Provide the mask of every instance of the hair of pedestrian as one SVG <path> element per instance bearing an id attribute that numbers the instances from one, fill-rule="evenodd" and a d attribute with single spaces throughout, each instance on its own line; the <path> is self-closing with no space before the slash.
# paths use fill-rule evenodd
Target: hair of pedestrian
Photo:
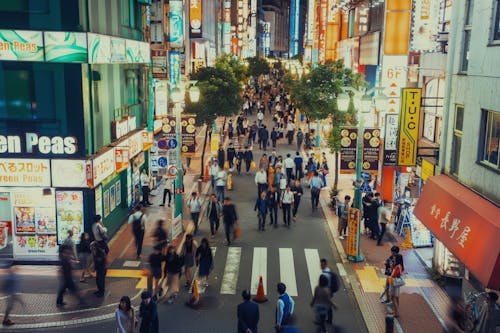
<path id="1" fill-rule="evenodd" d="M 277 284 L 277 289 L 278 293 L 283 294 L 285 293 L 286 289 L 286 285 L 283 283 L 281 282 Z"/>
<path id="2" fill-rule="evenodd" d="M 187 234 L 186 237 L 186 241 L 192 240 L 193 239 L 193 235 L 191 234 Z"/>
<path id="3" fill-rule="evenodd" d="M 378 192 L 377 192 L 373 195 L 376 197 L 380 197 L 381 194 Z"/>
<path id="4" fill-rule="evenodd" d="M 301 154 L 297 151 L 296 154 L 298 156 Z"/>
<path id="5" fill-rule="evenodd" d="M 488 292 L 487 295 L 488 295 L 488 299 L 494 303 L 496 303 L 496 301 L 497 301 L 499 297 L 497 293 L 493 292 Z"/>
<path id="6" fill-rule="evenodd" d="M 320 261 L 320 263 L 326 266 L 327 264 L 327 260 L 325 258 L 321 258 Z"/>
<path id="7" fill-rule="evenodd" d="M 141 204 L 139 204 L 135 206 L 135 211 L 137 211 L 141 210 L 142 207 Z"/>
<path id="8" fill-rule="evenodd" d="M 193 196 L 197 195 L 197 192 L 195 191 L 190 194 Z"/>
<path id="9" fill-rule="evenodd" d="M 348 195 L 347 194 L 344 198 L 346 201 L 351 199 L 352 198 Z"/>
<path id="10" fill-rule="evenodd" d="M 99 222 L 101 219 L 101 215 L 95 215 L 94 218 L 94 222 Z"/>
<path id="11" fill-rule="evenodd" d="M 129 311 L 131 308 L 131 301 L 129 297 L 127 296 L 122 296 L 119 303 L 118 308 L 120 309 L 121 302 L 122 303 L 124 303 L 126 307 L 125 311 Z"/>
<path id="12" fill-rule="evenodd" d="M 291 157 L 291 154 L 289 153 L 285 156 L 290 157 Z"/>
<path id="13" fill-rule="evenodd" d="M 224 200 L 229 201 L 231 200 L 230 197 L 225 197 Z"/>
<path id="14" fill-rule="evenodd" d="M 249 301 L 251 299 L 251 295 L 248 289 L 244 289 L 246 290 L 243 290 L 241 296 L 242 294 L 242 298 L 246 301 Z"/>
<path id="15" fill-rule="evenodd" d="M 391 252 L 395 252 L 396 254 L 399 253 L 399 247 L 397 246 L 392 246 L 391 248 Z"/>
<path id="16" fill-rule="evenodd" d="M 323 274 L 321 274 L 319 278 L 319 286 L 323 288 L 328 286 L 328 278 Z"/>
<path id="17" fill-rule="evenodd" d="M 160 219 L 157 221 L 158 227 L 162 227 L 164 223 L 164 220 L 162 219 Z"/>

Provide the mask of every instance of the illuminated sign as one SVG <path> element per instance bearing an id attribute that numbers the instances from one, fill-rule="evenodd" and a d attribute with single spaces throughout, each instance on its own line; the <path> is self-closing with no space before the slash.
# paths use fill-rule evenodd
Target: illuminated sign
<path id="1" fill-rule="evenodd" d="M 44 56 L 43 35 L 41 31 L 10 30 L 0 30 L 0 60 L 29 61 L 44 61 Z"/>
<path id="2" fill-rule="evenodd" d="M 137 128 L 136 123 L 136 117 L 134 116 L 128 116 L 121 120 L 116 120 L 112 121 L 111 125 L 112 129 L 112 138 L 114 139 L 118 139 L 124 136 Z"/>
<path id="3" fill-rule="evenodd" d="M 88 63 L 92 63 L 99 64 L 111 63 L 111 37 L 109 36 L 91 33 L 88 33 L 88 50 L 89 48 L 88 57 Z"/>
<path id="4" fill-rule="evenodd" d="M 415 52 L 427 51 L 428 52 L 437 50 L 439 44 L 436 40 L 439 26 L 439 0 L 414 0 L 413 22 L 412 27 L 411 50 Z"/>
<path id="5" fill-rule="evenodd" d="M 341 144 L 340 151 L 341 158 L 340 165 L 340 173 L 343 174 L 355 173 L 356 166 L 357 148 L 357 128 L 343 128 L 341 131 L 340 146 Z"/>
<path id="6" fill-rule="evenodd" d="M 169 76 L 171 84 L 171 88 L 175 87 L 175 86 L 179 85 L 181 78 L 181 64 L 180 53 L 178 52 L 170 52 L 169 55 Z"/>
<path id="7" fill-rule="evenodd" d="M 290 11 L 290 44 L 289 57 L 293 57 L 297 55 L 299 51 L 299 23 L 300 19 L 299 14 L 299 0 L 291 0 Z"/>
<path id="8" fill-rule="evenodd" d="M 115 164 L 115 157 L 114 148 L 112 148 L 93 159 L 92 163 L 93 185 L 95 186 L 99 184 L 106 178 L 115 172 L 116 165 Z"/>
<path id="9" fill-rule="evenodd" d="M 383 55 L 382 68 L 381 84 L 384 88 L 384 94 L 389 97 L 387 113 L 398 113 L 400 109 L 400 101 L 401 89 L 406 86 L 408 56 L 393 56 Z"/>
<path id="10" fill-rule="evenodd" d="M 66 137 L 56 136 L 52 137 L 46 136 L 41 136 L 35 133 L 26 133 L 24 137 L 24 144 L 23 146 L 21 136 L 17 135 L 0 135 L 0 154 L 14 154 L 27 153 L 29 154 L 38 153 L 46 155 L 47 154 L 71 155 L 76 153 L 78 149 L 77 145 L 77 141 L 75 137 Z"/>
<path id="11" fill-rule="evenodd" d="M 404 88 L 402 92 L 402 105 L 399 129 L 398 163 L 401 166 L 415 166 L 416 164 L 417 148 L 421 99 L 421 88 Z"/>
<path id="12" fill-rule="evenodd" d="M 92 162 L 84 160 L 53 159 L 52 158 L 51 163 L 52 187 L 68 187 L 85 188 L 88 186 L 87 182 L 87 178 L 86 169 L 88 164 Z"/>
<path id="13" fill-rule="evenodd" d="M 83 193 L 82 191 L 56 191 L 57 224 L 57 232 L 58 244 L 61 244 L 68 235 L 68 230 L 72 230 L 74 235 L 74 240 L 77 245 L 79 242 L 78 234 L 80 236 L 84 229 L 84 216 Z"/>
<path id="14" fill-rule="evenodd" d="M 45 54 L 45 60 L 48 62 L 65 62 L 70 63 L 72 62 L 83 63 L 87 62 L 88 57 L 87 48 L 87 33 L 67 32 L 50 32 L 44 32 Z"/>
<path id="15" fill-rule="evenodd" d="M 168 109 L 168 86 L 166 81 L 164 80 L 160 80 L 156 82 L 155 87 L 155 95 L 154 93 L 155 99 L 155 116 L 163 116 L 167 115 Z"/>
<path id="16" fill-rule="evenodd" d="M 384 151 L 383 158 L 383 165 L 394 166 L 397 164 L 397 157 L 398 135 L 398 121 L 399 115 L 395 113 L 386 113 L 385 116 Z"/>
<path id="17" fill-rule="evenodd" d="M 171 0 L 169 8 L 170 8 L 169 18 L 170 24 L 170 48 L 182 48 L 184 45 L 184 37 L 183 14 L 183 0 Z"/>
<path id="18" fill-rule="evenodd" d="M 385 17 L 384 38 L 383 44 L 384 48 L 384 54 L 389 55 L 400 55 L 407 54 L 409 50 L 408 43 L 409 41 L 412 3 L 411 0 L 396 0 L 387 2 Z"/>
<path id="19" fill-rule="evenodd" d="M 11 186 L 50 187 L 50 164 L 48 159 L 0 159 L 0 183 L 4 186 Z"/>
<path id="20" fill-rule="evenodd" d="M 189 14 L 190 22 L 190 37 L 193 38 L 201 38 L 202 36 L 202 0 L 189 0 L 190 8 Z"/>

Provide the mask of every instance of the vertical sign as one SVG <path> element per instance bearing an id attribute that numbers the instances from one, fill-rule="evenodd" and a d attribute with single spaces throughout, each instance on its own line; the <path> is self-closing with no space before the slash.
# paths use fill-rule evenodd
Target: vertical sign
<path id="1" fill-rule="evenodd" d="M 385 133 L 383 155 L 383 165 L 390 166 L 395 166 L 397 163 L 397 153 L 398 131 L 398 119 L 399 115 L 395 113 L 389 113 L 385 115 Z"/>
<path id="2" fill-rule="evenodd" d="M 291 0 L 290 11 L 290 42 L 289 57 L 292 58 L 298 54 L 299 46 L 299 12 L 300 0 Z"/>
<path id="3" fill-rule="evenodd" d="M 436 40 L 439 26 L 439 0 L 415 0 L 414 5 L 412 30 L 411 49 L 414 52 L 432 52 L 437 50 L 439 44 Z"/>
<path id="4" fill-rule="evenodd" d="M 378 173 L 379 156 L 380 148 L 380 130 L 377 128 L 365 128 L 363 135 L 363 155 L 362 170 L 366 172 L 374 173 Z"/>
<path id="5" fill-rule="evenodd" d="M 409 42 L 411 18 L 412 2 L 411 0 L 388 0 L 386 4 L 384 36 L 383 46 L 385 55 L 401 55 L 408 54 L 409 48 Z"/>
<path id="6" fill-rule="evenodd" d="M 359 210 L 355 208 L 349 208 L 348 213 L 348 221 L 349 231 L 347 239 L 346 254 L 350 257 L 358 257 L 359 251 L 359 234 L 358 230 L 359 230 L 358 226 L 359 222 Z"/>
<path id="7" fill-rule="evenodd" d="M 326 39 L 326 30 L 327 8 L 327 0 L 321 0 L 320 5 L 319 19 L 318 26 L 318 59 L 319 63 L 324 63 L 325 61 Z"/>
<path id="8" fill-rule="evenodd" d="M 172 83 L 171 88 L 175 87 L 176 86 L 180 83 L 181 77 L 181 66 L 180 53 L 178 52 L 170 52 L 169 55 L 169 74 L 171 85 Z"/>
<path id="9" fill-rule="evenodd" d="M 354 173 L 356 168 L 357 142 L 357 128 L 345 128 L 341 130 L 341 136 L 340 140 L 341 146 L 340 152 L 341 156 L 340 167 L 340 173 L 345 174 Z"/>
<path id="10" fill-rule="evenodd" d="M 319 57 L 319 31 L 320 21 L 319 23 L 320 17 L 321 5 L 320 0 L 312 0 L 309 2 L 314 2 L 313 31 L 313 40 L 312 44 L 313 46 L 312 61 L 313 67 L 316 67 L 318 63 Z"/>
<path id="11" fill-rule="evenodd" d="M 170 11 L 169 16 L 170 26 L 170 48 L 181 48 L 185 45 L 183 44 L 184 40 L 184 36 L 183 13 L 183 0 L 170 0 Z"/>
<path id="12" fill-rule="evenodd" d="M 231 54 L 231 0 L 224 0 L 223 22 L 223 44 L 222 42 L 223 48 L 223 52 L 227 54 Z"/>
<path id="13" fill-rule="evenodd" d="M 389 97 L 388 104 L 388 112 L 398 113 L 400 109 L 400 99 L 401 89 L 406 86 L 408 56 L 392 56 L 384 55 L 382 62 L 382 71 L 381 86 L 386 87 L 383 91 L 385 95 Z"/>
<path id="14" fill-rule="evenodd" d="M 168 86 L 166 80 L 158 80 L 155 85 L 154 95 L 155 97 L 155 116 L 165 116 L 167 115 L 168 107 Z"/>
<path id="15" fill-rule="evenodd" d="M 189 18 L 190 22 L 190 38 L 201 38 L 202 36 L 202 0 L 189 0 L 190 6 Z"/>
<path id="16" fill-rule="evenodd" d="M 402 103 L 399 130 L 398 165 L 403 166 L 416 166 L 417 146 L 420 113 L 421 97 L 421 88 L 404 88 L 402 91 Z"/>

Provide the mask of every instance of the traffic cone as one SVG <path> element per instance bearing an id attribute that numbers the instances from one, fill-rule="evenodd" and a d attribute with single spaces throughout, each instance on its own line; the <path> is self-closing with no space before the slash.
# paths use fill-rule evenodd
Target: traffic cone
<path id="1" fill-rule="evenodd" d="M 194 309 L 199 309 L 201 306 L 198 288 L 198 283 L 195 279 L 193 282 L 192 292 L 192 296 L 191 298 L 187 303 L 186 301 L 186 305 Z"/>
<path id="2" fill-rule="evenodd" d="M 402 248 L 409 249 L 413 248 L 413 245 L 411 239 L 411 234 L 410 227 L 407 227 L 406 232 L 406 236 L 405 240 L 401 245 Z"/>
<path id="3" fill-rule="evenodd" d="M 258 303 L 263 303 L 268 301 L 268 300 L 265 296 L 264 291 L 262 275 L 259 277 L 259 281 L 257 293 L 253 300 Z"/>
<path id="4" fill-rule="evenodd" d="M 208 182 L 210 180 L 209 169 L 208 162 L 205 166 L 204 175 L 203 181 L 206 182 Z"/>

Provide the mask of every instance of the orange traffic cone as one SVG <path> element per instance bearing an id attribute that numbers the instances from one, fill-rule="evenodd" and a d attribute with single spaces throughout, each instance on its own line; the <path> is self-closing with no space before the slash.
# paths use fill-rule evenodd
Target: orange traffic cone
<path id="1" fill-rule="evenodd" d="M 186 305 L 194 309 L 199 309 L 201 306 L 198 288 L 198 283 L 195 279 L 193 282 L 192 292 L 192 296 L 191 298 L 187 303 L 186 301 Z"/>
<path id="2" fill-rule="evenodd" d="M 405 240 L 401 245 L 402 248 L 409 249 L 413 248 L 413 245 L 411 239 L 411 234 L 410 227 L 407 227 L 406 232 L 406 236 Z"/>
<path id="3" fill-rule="evenodd" d="M 210 179 L 209 173 L 209 169 L 208 162 L 205 167 L 204 174 L 203 182 L 204 180 L 204 182 L 208 182 Z"/>
<path id="4" fill-rule="evenodd" d="M 253 300 L 258 303 L 263 303 L 268 301 L 268 300 L 265 296 L 264 291 L 262 275 L 259 277 L 259 281 L 257 293 Z"/>

